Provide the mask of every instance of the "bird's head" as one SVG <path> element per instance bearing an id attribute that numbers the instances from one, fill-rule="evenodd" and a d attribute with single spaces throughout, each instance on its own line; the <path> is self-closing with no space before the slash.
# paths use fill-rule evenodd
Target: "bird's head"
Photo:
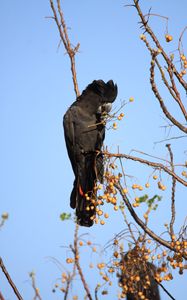
<path id="1" fill-rule="evenodd" d="M 95 80 L 89 85 L 88 85 L 87 89 L 90 90 L 91 90 L 96 94 L 100 96 L 101 96 L 101 101 L 104 103 L 112 103 L 116 99 L 118 90 L 116 84 L 114 84 L 113 80 L 109 80 L 106 84 L 103 80 Z"/>
<path id="2" fill-rule="evenodd" d="M 89 84 L 78 99 L 80 102 L 78 100 L 78 104 L 80 104 L 85 107 L 83 108 L 88 110 L 91 112 L 95 112 L 99 114 L 102 114 L 103 112 L 107 113 L 111 110 L 112 106 L 112 104 L 116 98 L 118 89 L 116 84 L 114 84 L 113 80 L 109 80 L 109 81 L 105 83 L 104 81 L 100 79 L 101 80 L 95 80 L 90 84 Z"/>
<path id="3" fill-rule="evenodd" d="M 115 100 L 117 96 L 118 89 L 116 84 L 114 84 L 113 80 L 109 80 L 106 84 L 103 80 L 95 80 L 93 83 L 95 87 L 95 91 L 101 96 L 100 107 L 99 105 L 97 113 L 102 114 L 107 114 L 110 112 L 112 108 L 112 104 Z"/>

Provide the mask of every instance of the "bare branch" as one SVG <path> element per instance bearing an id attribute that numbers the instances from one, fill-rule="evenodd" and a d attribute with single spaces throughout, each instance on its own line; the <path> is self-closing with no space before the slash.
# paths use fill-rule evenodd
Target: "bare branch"
<path id="1" fill-rule="evenodd" d="M 179 54 L 182 55 L 181 49 L 182 45 L 182 39 L 184 34 L 187 29 L 187 27 L 186 25 L 182 32 L 179 38 L 178 47 Z"/>
<path id="2" fill-rule="evenodd" d="M 135 157 L 130 155 L 124 154 L 116 154 L 110 153 L 106 151 L 105 151 L 103 152 L 102 152 L 105 156 L 110 157 L 123 158 L 131 160 L 140 162 L 141 163 L 155 168 L 158 169 L 162 170 L 173 177 L 179 182 L 185 186 L 187 186 L 187 181 L 186 181 L 181 178 L 175 173 L 171 170 L 162 164 L 161 163 L 157 163 L 142 159 L 143 158 Z"/>
<path id="3" fill-rule="evenodd" d="M 161 45 L 159 41 L 152 30 L 148 25 L 148 23 L 143 14 L 139 5 L 139 1 L 137 0 L 133 0 L 136 9 L 141 20 L 143 26 L 145 30 L 150 36 L 154 42 L 158 49 L 162 49 L 162 51 L 161 53 L 166 62 L 169 68 L 170 67 L 172 69 L 174 74 L 178 80 L 187 92 L 187 84 L 180 75 L 178 71 L 176 69 L 173 63 L 170 58 L 169 58 Z"/>
<path id="4" fill-rule="evenodd" d="M 39 290 L 36 286 L 35 278 L 35 274 L 36 273 L 32 272 L 28 275 L 30 275 L 32 282 L 32 286 L 35 293 L 33 300 L 38 300 L 36 299 L 42 300 L 41 296 L 40 295 Z"/>
<path id="5" fill-rule="evenodd" d="M 176 140 L 182 138 L 187 138 L 187 136 L 175 136 L 177 137 L 173 137 L 169 138 L 154 142 L 155 145 L 159 143 L 160 143 L 172 140 Z"/>
<path id="6" fill-rule="evenodd" d="M 173 224 L 174 226 L 175 218 L 175 213 L 176 215 L 175 206 L 175 192 L 176 184 L 176 180 L 173 176 L 172 178 L 172 187 L 171 204 L 171 213 L 170 230 L 170 234 L 171 236 L 174 235 Z M 173 155 L 171 148 L 171 146 L 172 145 L 168 144 L 166 146 L 168 149 L 170 156 L 171 163 L 169 164 L 171 164 L 171 168 L 174 173 Z"/>
<path id="7" fill-rule="evenodd" d="M 0 300 L 5 300 L 5 299 L 0 291 Z"/>
<path id="8" fill-rule="evenodd" d="M 75 48 L 70 47 L 72 46 L 71 45 L 67 31 L 67 29 L 64 17 L 63 12 L 61 8 L 60 0 L 57 0 L 58 11 L 60 18 L 60 20 L 59 20 L 56 9 L 54 5 L 53 0 L 50 0 L 51 9 L 52 9 L 55 21 L 59 31 L 60 37 L 62 41 L 70 59 L 71 68 L 72 76 L 74 86 L 74 90 L 77 98 L 80 95 L 78 87 L 75 65 L 75 56 L 78 51 L 80 45 L 79 42 Z"/>
<path id="9" fill-rule="evenodd" d="M 187 128 L 184 126 L 179 122 L 171 115 L 167 109 L 167 108 L 159 92 L 155 82 L 155 71 L 154 73 L 155 67 L 155 60 L 156 54 L 155 54 L 151 56 L 153 57 L 152 58 L 150 70 L 150 81 L 152 88 L 153 91 L 155 95 L 159 102 L 163 112 L 167 118 L 181 130 L 186 133 L 187 133 Z"/>
<path id="10" fill-rule="evenodd" d="M 79 226 L 77 223 L 76 225 L 74 239 L 74 248 L 71 244 L 70 247 L 74 255 L 75 263 L 77 269 L 79 274 L 85 290 L 88 298 L 90 300 L 92 300 L 92 297 L 89 289 L 84 276 L 79 262 L 79 258 L 78 243 L 77 245 L 78 239 L 78 232 Z"/>
<path id="11" fill-rule="evenodd" d="M 116 183 L 115 182 L 115 187 L 117 188 L 121 195 L 131 215 L 139 226 L 143 229 L 144 233 L 145 232 L 156 241 L 160 244 L 171 250 L 175 252 L 177 252 L 177 251 L 171 244 L 171 243 L 165 240 L 164 240 L 153 232 L 152 230 L 147 227 L 145 223 L 141 220 L 135 212 L 125 193 L 123 192 L 123 188 L 120 183 L 120 182 Z M 186 259 L 187 257 L 184 252 L 184 254 L 181 255 Z"/>
<path id="12" fill-rule="evenodd" d="M 15 294 L 17 298 L 17 299 L 22 300 L 23 300 L 23 299 L 20 294 L 17 288 L 11 278 L 5 266 L 1 257 L 0 258 L 0 267 L 2 270 L 2 271 L 7 279 Z"/>

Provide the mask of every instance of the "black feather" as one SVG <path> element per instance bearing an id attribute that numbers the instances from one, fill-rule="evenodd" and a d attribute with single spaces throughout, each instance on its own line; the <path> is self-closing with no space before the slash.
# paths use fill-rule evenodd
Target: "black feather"
<path id="1" fill-rule="evenodd" d="M 105 110 L 105 106 L 109 111 L 110 105 L 115 99 L 117 95 L 117 85 L 114 85 L 113 81 L 111 80 L 106 83 L 102 80 L 95 80 L 90 84 L 89 84 L 82 94 L 70 107 L 65 114 L 63 120 L 65 139 L 68 153 L 75 176 L 74 185 L 70 199 L 70 204 L 72 208 L 76 208 L 77 221 L 80 225 L 87 226 L 91 226 L 93 223 L 93 217 L 95 213 L 95 208 L 90 204 L 91 210 L 86 209 L 89 205 L 85 195 L 86 194 L 91 198 L 96 197 L 94 189 L 97 179 L 102 183 L 103 177 L 103 156 L 99 151 L 101 150 L 105 136 L 105 128 L 103 124 L 99 124 L 102 120 L 102 111 Z"/>

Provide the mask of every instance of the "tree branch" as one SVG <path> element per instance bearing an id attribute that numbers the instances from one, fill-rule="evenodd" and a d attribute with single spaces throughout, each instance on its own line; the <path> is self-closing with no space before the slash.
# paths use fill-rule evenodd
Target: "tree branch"
<path id="1" fill-rule="evenodd" d="M 54 5 L 53 0 L 50 0 L 51 9 L 52 9 L 55 21 L 59 31 L 60 37 L 62 41 L 70 59 L 71 69 L 73 82 L 74 88 L 74 90 L 77 98 L 80 95 L 78 87 L 75 65 L 75 56 L 78 51 L 80 44 L 78 43 L 76 47 L 72 48 L 70 41 L 68 36 L 67 29 L 63 13 L 62 8 L 61 10 L 60 0 L 57 0 L 58 11 L 60 18 L 60 22 L 57 13 L 57 12 Z"/>
<path id="2" fill-rule="evenodd" d="M 0 291 L 0 300 L 5 300 L 5 299 Z"/>
<path id="3" fill-rule="evenodd" d="M 0 267 L 2 270 L 2 271 L 7 279 L 14 292 L 16 296 L 19 300 L 23 300 L 23 299 L 20 294 L 14 283 L 11 278 L 5 266 L 1 257 L 0 258 Z"/>
<path id="4" fill-rule="evenodd" d="M 168 119 L 181 130 L 186 133 L 187 133 L 187 128 L 184 126 L 179 122 L 171 115 L 167 109 L 166 104 L 165 106 L 164 101 L 161 96 L 156 85 L 155 80 L 155 73 L 154 71 L 155 67 L 155 63 L 156 53 L 152 55 L 152 58 L 150 70 L 150 81 L 152 89 L 155 95 L 159 102 L 163 112 Z"/>
<path id="5" fill-rule="evenodd" d="M 150 27 L 149 27 L 148 23 L 143 14 L 139 5 L 139 1 L 137 0 L 133 0 L 134 4 L 135 7 L 141 20 L 143 26 L 145 30 L 150 36 L 154 42 L 158 49 L 162 49 L 162 51 L 161 53 L 167 64 L 173 71 L 174 75 L 176 76 L 178 80 L 187 92 L 187 84 L 180 75 L 178 71 L 176 70 L 175 66 L 172 62 L 171 60 L 167 55 L 157 38 Z"/>
<path id="6" fill-rule="evenodd" d="M 174 235 L 173 225 L 174 225 L 175 220 L 175 216 L 176 212 L 175 209 L 175 192 L 176 184 L 176 180 L 173 176 L 172 178 L 172 187 L 171 204 L 171 213 L 170 230 L 170 234 L 171 236 Z M 167 144 L 166 146 L 168 149 L 170 156 L 171 164 L 171 168 L 174 173 L 173 155 L 170 144 Z"/>
<path id="7" fill-rule="evenodd" d="M 115 182 L 115 186 L 120 193 L 122 197 L 122 198 L 126 205 L 131 215 L 136 222 L 143 230 L 145 232 L 156 241 L 160 244 L 171 250 L 175 252 L 177 252 L 177 250 L 172 246 L 170 242 L 168 242 L 165 240 L 161 238 L 157 235 L 150 229 L 146 226 L 146 225 L 138 216 L 135 212 L 125 193 L 123 192 L 123 188 L 120 183 L 120 182 L 116 183 Z M 187 255 L 184 253 L 181 255 L 186 259 L 187 259 Z"/>
<path id="8" fill-rule="evenodd" d="M 110 153 L 106 151 L 101 152 L 106 156 L 108 157 L 125 158 L 130 160 L 137 161 L 141 163 L 164 171 L 168 174 L 173 177 L 179 182 L 185 186 L 187 186 L 187 182 L 181 178 L 175 173 L 171 170 L 162 164 L 161 163 L 157 163 L 153 162 L 137 157 L 131 156 L 132 155 L 122 154 L 116 154 Z"/>
<path id="9" fill-rule="evenodd" d="M 38 300 L 36 299 L 42 300 L 42 299 L 40 295 L 39 290 L 36 285 L 35 278 L 35 274 L 36 273 L 32 272 L 28 275 L 30 275 L 32 282 L 32 286 L 35 293 L 33 300 Z"/>
<path id="10" fill-rule="evenodd" d="M 88 298 L 90 300 L 92 300 L 92 297 L 89 289 L 84 276 L 79 262 L 79 258 L 78 243 L 77 245 L 78 239 L 78 232 L 79 226 L 77 223 L 76 225 L 74 239 L 74 248 L 71 244 L 70 247 L 74 255 L 75 263 L 77 269 L 79 274 L 85 290 Z"/>

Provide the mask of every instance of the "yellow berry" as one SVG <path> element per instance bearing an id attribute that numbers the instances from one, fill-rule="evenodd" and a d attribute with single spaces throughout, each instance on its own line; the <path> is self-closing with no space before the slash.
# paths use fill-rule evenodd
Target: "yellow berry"
<path id="1" fill-rule="evenodd" d="M 104 213 L 103 212 L 102 210 L 98 210 L 97 214 L 100 216 Z"/>
<path id="2" fill-rule="evenodd" d="M 166 191 L 166 186 L 164 184 L 161 189 L 164 191 L 165 189 Z"/>
<path id="3" fill-rule="evenodd" d="M 105 223 L 104 219 L 103 221 L 102 219 L 100 222 L 101 225 L 104 225 Z"/>
<path id="4" fill-rule="evenodd" d="M 132 189 L 134 189 L 138 188 L 138 185 L 137 184 L 133 184 L 132 187 Z"/>
<path id="5" fill-rule="evenodd" d="M 130 97 L 129 100 L 129 102 L 133 102 L 134 101 L 134 97 Z"/>
<path id="6" fill-rule="evenodd" d="M 140 281 L 140 276 L 136 275 L 138 276 L 135 276 L 135 281 Z"/>
<path id="7" fill-rule="evenodd" d="M 171 42 L 173 39 L 174 38 L 170 35 L 166 34 L 165 36 L 166 42 Z"/>
<path id="8" fill-rule="evenodd" d="M 150 183 L 146 183 L 145 186 L 147 188 L 151 187 L 150 186 Z"/>
<path id="9" fill-rule="evenodd" d="M 2 213 L 1 217 L 3 220 L 7 220 L 9 218 L 9 214 L 7 212 L 3 212 L 5 213 Z"/>
<path id="10" fill-rule="evenodd" d="M 183 54 L 182 53 L 181 58 L 184 62 L 186 59 L 185 55 Z"/>
<path id="11" fill-rule="evenodd" d="M 146 40 L 146 36 L 143 34 L 141 34 L 140 37 L 141 40 L 145 41 Z"/>
<path id="12" fill-rule="evenodd" d="M 113 125 L 113 129 L 117 129 L 117 123 L 114 122 Z"/>
<path id="13" fill-rule="evenodd" d="M 114 257 L 118 258 L 119 254 L 116 250 L 113 254 Z"/>

